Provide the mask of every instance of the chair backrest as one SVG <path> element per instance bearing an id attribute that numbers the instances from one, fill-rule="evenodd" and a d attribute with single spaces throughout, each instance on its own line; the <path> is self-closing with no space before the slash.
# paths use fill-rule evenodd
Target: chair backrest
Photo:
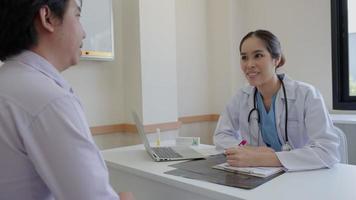
<path id="1" fill-rule="evenodd" d="M 343 131 L 339 128 L 335 126 L 335 128 L 336 132 L 340 139 L 340 144 L 339 148 L 340 154 L 340 162 L 343 163 L 348 164 L 348 148 L 347 139 Z"/>

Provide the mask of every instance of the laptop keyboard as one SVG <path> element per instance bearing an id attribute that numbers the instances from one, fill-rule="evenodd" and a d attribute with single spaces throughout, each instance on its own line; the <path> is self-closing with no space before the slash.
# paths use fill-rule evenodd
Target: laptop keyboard
<path id="1" fill-rule="evenodd" d="M 173 148 L 167 147 L 153 147 L 152 149 L 156 154 L 159 158 L 181 158 L 183 157 L 172 149 Z"/>

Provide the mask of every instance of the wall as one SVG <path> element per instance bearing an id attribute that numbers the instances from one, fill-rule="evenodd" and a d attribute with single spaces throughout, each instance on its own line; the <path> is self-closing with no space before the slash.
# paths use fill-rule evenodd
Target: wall
<path id="1" fill-rule="evenodd" d="M 115 43 L 115 60 L 110 62 L 81 61 L 79 65 L 71 68 L 63 73 L 81 99 L 90 125 L 97 126 L 132 122 L 130 114 L 132 107 L 142 114 L 145 112 L 154 117 L 154 109 L 145 111 L 143 94 L 152 103 L 156 95 L 163 99 L 168 96 L 176 107 L 172 113 L 177 113 L 164 118 L 151 118 L 147 122 L 159 122 L 184 116 L 220 113 L 233 94 L 246 83 L 239 66 L 239 56 L 238 47 L 240 40 L 248 31 L 263 28 L 271 30 L 280 38 L 287 61 L 284 69 L 292 78 L 308 82 L 319 88 L 325 99 L 326 105 L 331 112 L 356 113 L 355 111 L 336 111 L 332 109 L 331 56 L 330 1 L 320 0 L 270 0 L 266 1 L 254 0 L 174 0 L 167 1 L 159 0 L 113 0 Z M 178 134 L 182 136 L 200 136 L 203 143 L 210 143 L 217 122 L 205 122 L 182 125 L 180 129 L 163 134 L 163 138 L 170 138 Z M 101 149 L 140 143 L 137 134 L 124 133 L 94 136 L 95 140 Z M 174 80 L 170 84 L 172 94 L 151 94 L 147 86 L 156 87 L 150 83 L 169 73 L 167 81 Z M 353 145 L 356 141 L 353 131 L 354 126 L 338 124 L 345 132 L 349 141 L 350 162 L 356 163 Z M 154 79 L 142 79 L 145 74 Z M 158 113 L 162 114 L 166 111 L 158 109 Z M 163 74 L 159 70 L 170 70 Z M 162 58 L 169 58 L 168 62 Z M 151 140 L 155 137 L 152 133 Z"/>
<path id="2" fill-rule="evenodd" d="M 241 38 L 249 31 L 263 28 L 273 31 L 280 39 L 287 62 L 283 70 L 290 76 L 295 79 L 310 83 L 319 89 L 324 97 L 327 108 L 334 113 L 340 113 L 345 111 L 332 111 L 331 52 L 330 7 L 330 2 L 323 0 L 306 0 L 298 1 L 272 0 L 266 1 L 252 0 L 248 1 L 230 0 L 216 1 L 212 0 L 206 1 L 193 1 L 183 0 L 176 1 L 177 23 L 177 61 L 179 116 L 209 113 L 219 113 L 223 110 L 224 106 L 237 89 L 245 85 L 245 80 L 239 68 L 238 46 Z M 318 78 L 314 78 L 317 73 Z"/>
<path id="3" fill-rule="evenodd" d="M 176 1 L 177 39 L 177 65 L 178 87 L 178 104 L 179 116 L 195 115 L 211 113 L 220 113 L 226 102 L 244 82 L 238 65 L 239 59 L 237 48 L 239 40 L 242 36 L 244 25 L 243 13 L 245 9 L 246 4 L 244 0 L 225 0 L 221 1 L 207 0 L 209 1 L 201 0 L 194 1 L 184 0 Z"/>
<path id="4" fill-rule="evenodd" d="M 273 0 L 265 1 L 252 0 L 248 1 L 238 0 L 209 1 L 199 0 L 193 1 L 181 0 L 175 1 L 176 23 L 176 55 L 178 116 L 196 115 L 211 113 L 220 113 L 228 100 L 234 94 L 236 89 L 244 85 L 245 81 L 239 69 L 238 45 L 241 37 L 249 31 L 259 28 L 266 28 L 272 30 L 281 40 L 287 60 L 285 71 L 293 78 L 314 84 L 323 93 L 327 107 L 331 110 L 332 98 L 331 82 L 330 9 L 329 2 L 324 0 L 298 1 Z M 81 98 L 87 113 L 90 125 L 97 125 L 130 122 L 129 107 L 137 107 L 140 112 L 140 94 L 134 91 L 141 91 L 139 84 L 140 77 L 137 71 L 140 65 L 144 64 L 140 59 L 139 13 L 137 0 L 120 0 L 114 2 L 115 45 L 116 59 L 112 62 L 82 62 L 78 67 L 74 67 L 66 72 L 64 74 Z M 317 73 L 319 78 L 314 78 Z M 79 73 L 81 78 L 77 79 Z"/>
<path id="5" fill-rule="evenodd" d="M 125 103 L 124 108 L 124 112 L 119 114 L 124 116 L 125 121 L 119 121 L 119 123 L 125 122 L 129 122 L 131 119 L 130 115 L 131 109 L 135 109 L 138 113 L 142 113 L 142 92 L 141 71 L 140 64 L 141 66 L 140 54 L 139 15 L 139 0 L 122 0 L 122 3 L 118 9 L 121 14 L 121 21 L 114 25 L 121 27 L 119 31 L 123 32 L 122 33 L 122 37 L 115 40 L 119 40 L 120 45 L 123 57 L 121 58 L 122 62 L 122 74 L 124 85 L 124 90 L 121 94 L 121 96 L 124 100 Z"/>
<path id="6" fill-rule="evenodd" d="M 121 41 L 121 25 L 122 17 L 120 14 L 122 0 L 115 0 L 113 3 L 113 9 L 115 40 L 115 60 L 110 62 L 102 61 L 87 61 L 83 60 L 76 66 L 74 66 L 62 73 L 72 86 L 74 90 L 81 100 L 90 126 L 95 126 L 109 124 L 114 124 L 125 121 L 125 115 L 123 115 L 125 107 L 124 98 L 123 99 L 124 89 L 122 62 L 123 54 Z"/>
<path id="7" fill-rule="evenodd" d="M 176 33 L 175 0 L 140 0 L 139 6 L 140 24 L 140 41 L 142 94 L 142 118 L 144 124 L 150 124 L 166 122 L 176 122 L 178 117 L 177 112 L 177 85 L 176 52 Z"/>
<path id="8" fill-rule="evenodd" d="M 250 0 L 247 4 L 246 16 L 244 17 L 246 25 L 246 31 L 260 29 L 268 29 L 275 33 L 281 40 L 283 50 L 287 60 L 284 69 L 292 78 L 310 83 L 319 88 L 325 99 L 326 105 L 330 111 L 332 108 L 332 93 L 331 70 L 331 46 L 330 13 L 330 1 L 320 0 L 302 0 L 298 1 L 274 0 L 264 1 L 254 0 Z"/>
<path id="9" fill-rule="evenodd" d="M 176 0 L 174 11 L 176 16 L 169 15 L 171 20 L 175 16 L 175 34 L 170 28 L 171 37 L 176 36 L 176 45 L 177 113 L 178 117 L 203 114 L 220 113 L 235 91 L 246 84 L 239 67 L 238 45 L 241 37 L 251 30 L 262 28 L 270 29 L 280 38 L 287 61 L 284 70 L 293 78 L 310 83 L 319 88 L 324 97 L 328 109 L 333 112 L 332 108 L 330 8 L 329 1 L 321 0 L 271 0 L 267 1 L 253 0 L 223 0 L 219 1 L 211 0 Z M 140 0 L 114 0 L 115 47 L 115 62 L 100 62 L 84 61 L 64 73 L 82 100 L 91 126 L 131 122 L 130 113 L 130 108 L 134 107 L 143 114 L 142 89 L 142 74 L 141 66 L 147 65 L 150 61 L 142 60 L 142 40 L 146 41 L 145 50 L 153 48 L 154 44 L 149 42 L 149 34 L 140 36 Z M 185 136 L 193 135 L 202 137 L 202 141 L 209 143 L 216 124 L 212 122 L 186 125 L 181 127 L 179 134 Z M 113 134 L 111 135 L 95 136 L 97 143 L 103 148 L 139 143 L 137 135 L 123 134 Z M 156 27 L 159 31 L 159 24 L 152 21 L 145 25 Z M 157 52 L 164 52 L 166 47 L 158 46 Z M 156 38 L 154 43 L 160 43 Z"/>
<path id="10" fill-rule="evenodd" d="M 332 97 L 331 77 L 330 10 L 329 1 L 321 0 L 303 0 L 299 1 L 273 0 L 266 1 L 252 0 L 224 0 L 218 1 L 206 0 L 175 0 L 175 15 L 176 31 L 172 35 L 176 34 L 176 55 L 178 116 L 220 113 L 228 100 L 245 82 L 239 68 L 239 59 L 237 47 L 241 37 L 249 31 L 259 28 L 266 28 L 272 30 L 281 40 L 287 60 L 285 71 L 292 77 L 315 85 L 324 95 L 327 106 L 331 111 Z M 139 0 L 134 0 L 113 0 L 115 36 L 115 60 L 111 62 L 103 62 L 83 61 L 78 65 L 64 72 L 64 76 L 69 80 L 77 94 L 81 97 L 90 126 L 130 122 L 130 112 L 129 108 L 133 107 L 142 113 L 141 92 L 139 66 L 142 65 L 140 47 Z M 159 51 L 164 52 L 163 47 L 159 47 Z M 314 78 L 317 73 L 318 78 Z"/>
<path id="11" fill-rule="evenodd" d="M 207 99 L 210 100 L 210 107 L 209 111 L 212 113 L 221 113 L 227 102 L 236 92 L 240 88 L 244 86 L 244 79 L 239 66 L 239 56 L 238 47 L 240 39 L 243 36 L 245 28 L 245 21 L 244 17 L 246 8 L 246 0 L 224 0 L 222 1 L 208 0 L 207 17 L 208 22 L 207 31 L 208 58 L 209 78 L 208 76 L 209 95 Z"/>
<path id="12" fill-rule="evenodd" d="M 78 66 L 73 67 L 62 74 L 70 82 L 82 101 L 90 126 L 97 126 L 131 122 L 130 112 L 133 107 L 140 113 L 144 113 L 142 94 L 153 99 L 155 95 L 151 95 L 149 91 L 144 89 L 151 80 L 144 83 L 142 78 L 144 73 L 149 74 L 154 67 L 153 79 L 157 76 L 165 76 L 166 72 L 161 74 L 159 70 L 165 70 L 165 66 L 169 65 L 169 80 L 176 79 L 172 86 L 176 94 L 167 95 L 172 99 L 176 98 L 176 115 L 170 118 L 204 114 L 219 113 L 223 110 L 225 104 L 238 89 L 246 84 L 239 67 L 238 45 L 240 40 L 248 31 L 263 28 L 271 30 L 280 38 L 287 61 L 284 70 L 293 78 L 310 83 L 319 88 L 325 99 L 326 105 L 331 112 L 340 112 L 332 109 L 331 56 L 330 1 L 320 0 L 270 0 L 266 1 L 254 0 L 193 0 L 160 1 L 146 2 L 138 0 L 113 0 L 115 43 L 115 60 L 110 62 L 81 61 Z M 170 131 L 162 135 L 163 139 L 178 136 L 200 136 L 202 143 L 211 144 L 216 122 L 206 122 L 182 125 L 179 131 Z M 138 135 L 129 133 L 93 136 L 100 149 L 140 143 Z M 349 157 L 350 163 L 356 164 L 354 125 L 337 124 L 346 134 L 349 144 Z M 150 60 L 167 56 L 167 49 L 173 50 L 168 54 L 170 59 L 168 63 L 164 59 L 160 66 Z M 154 21 L 166 16 L 155 16 L 166 12 L 167 17 L 164 28 Z M 151 12 L 155 9 L 159 9 L 161 4 L 160 13 L 147 13 L 142 16 L 140 9 L 144 8 Z M 154 118 L 151 122 L 161 122 L 161 118 Z M 155 140 L 155 134 L 150 134 L 150 139 Z M 164 44 L 160 44 L 160 37 L 165 40 Z M 353 111 L 342 111 L 342 113 L 356 113 Z M 142 70 L 142 66 L 146 66 L 146 71 Z M 155 33 L 160 32 L 159 36 L 155 37 Z M 176 77 L 173 77 L 174 70 L 176 70 Z M 154 54 L 149 53 L 153 48 Z M 150 9 L 150 5 L 156 6 Z M 147 16 L 153 17 L 148 20 Z"/>
<path id="13" fill-rule="evenodd" d="M 208 81 L 209 73 L 207 66 L 207 36 L 206 32 L 207 28 L 207 0 L 178 0 L 176 3 L 176 27 L 177 61 L 178 100 L 178 115 L 182 116 L 202 114 L 208 113 L 210 108 L 209 105 L 209 85 Z"/>

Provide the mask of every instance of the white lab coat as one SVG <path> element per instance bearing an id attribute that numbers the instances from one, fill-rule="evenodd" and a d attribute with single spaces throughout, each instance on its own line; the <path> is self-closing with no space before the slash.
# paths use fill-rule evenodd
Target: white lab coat
<path id="1" fill-rule="evenodd" d="M 290 151 L 275 152 L 278 158 L 287 171 L 292 171 L 316 169 L 328 167 L 329 168 L 339 161 L 340 157 L 338 148 L 339 144 L 339 138 L 335 132 L 333 124 L 324 103 L 323 98 L 319 91 L 312 86 L 302 82 L 292 80 L 285 75 L 283 80 L 286 91 L 288 106 L 288 134 L 289 142 L 293 149 Z M 239 91 L 232 99 L 226 107 L 219 120 L 214 136 L 214 142 L 217 148 L 226 148 L 237 145 L 243 139 L 247 140 L 249 145 L 258 146 L 265 146 L 258 127 L 256 111 L 252 114 L 249 127 L 248 118 L 248 114 L 253 107 L 254 97 L 254 87 L 248 86 Z M 285 143 L 285 106 L 282 86 L 277 94 L 275 104 L 275 113 L 277 132 L 282 145 Z"/>

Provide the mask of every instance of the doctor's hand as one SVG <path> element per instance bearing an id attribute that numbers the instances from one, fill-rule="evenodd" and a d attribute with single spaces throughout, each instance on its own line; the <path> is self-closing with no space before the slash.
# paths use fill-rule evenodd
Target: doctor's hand
<path id="1" fill-rule="evenodd" d="M 259 147 L 246 145 L 242 147 L 246 148 L 245 149 L 254 151 L 259 152 L 275 152 L 275 150 L 269 147 L 263 146 L 257 146 Z"/>
<path id="2" fill-rule="evenodd" d="M 246 167 L 267 166 L 282 166 L 275 152 L 272 148 L 264 147 L 242 146 L 238 146 L 240 147 L 235 147 L 229 148 L 225 150 L 225 154 L 227 158 L 227 163 L 232 166 L 241 167 Z"/>

